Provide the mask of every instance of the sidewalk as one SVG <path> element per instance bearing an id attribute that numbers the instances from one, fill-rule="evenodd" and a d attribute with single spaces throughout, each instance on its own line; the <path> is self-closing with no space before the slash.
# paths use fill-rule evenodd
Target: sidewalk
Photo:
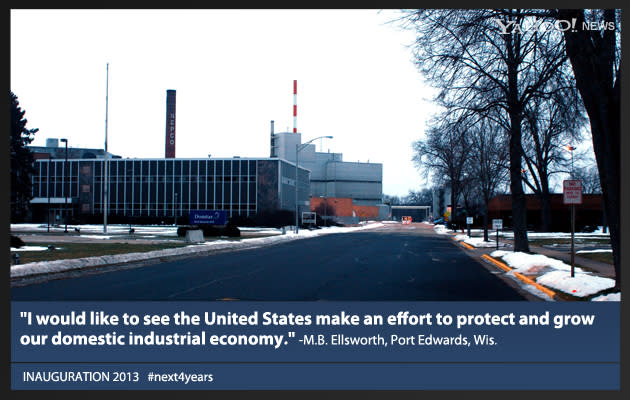
<path id="1" fill-rule="evenodd" d="M 552 299 L 571 300 L 587 300 L 595 298 L 600 294 L 606 296 L 610 293 L 615 293 L 613 288 L 615 275 L 614 265 L 582 257 L 575 253 L 574 257 L 575 277 L 570 277 L 571 253 L 565 248 L 554 249 L 530 244 L 530 253 L 513 253 L 513 240 L 499 237 L 499 250 L 502 250 L 502 256 L 497 256 L 496 238 L 490 237 L 490 242 L 479 242 L 480 238 L 473 236 L 472 244 L 465 241 L 469 239 L 466 233 L 454 232 L 449 229 L 446 233 L 467 251 L 474 253 L 475 257 L 494 265 L 497 269 L 514 276 L 524 282 L 526 286 L 534 287 L 545 293 Z M 515 258 L 525 259 L 521 262 L 513 263 Z M 508 265 L 508 258 L 512 265 Z"/>

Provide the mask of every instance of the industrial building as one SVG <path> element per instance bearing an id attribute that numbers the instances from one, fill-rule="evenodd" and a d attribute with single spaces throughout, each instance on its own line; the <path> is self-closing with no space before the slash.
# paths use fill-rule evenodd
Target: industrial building
<path id="1" fill-rule="evenodd" d="M 370 219 L 388 219 L 391 215 L 389 207 L 383 204 L 382 183 L 382 177 L 383 165 L 379 163 L 344 162 L 342 153 L 317 152 L 315 144 L 309 144 L 302 149 L 297 157 L 298 166 L 305 168 L 311 172 L 310 179 L 311 197 L 310 210 L 345 223 L 355 223 L 361 220 Z M 296 163 L 296 148 L 302 144 L 301 133 L 280 132 L 274 133 L 272 120 L 270 156 L 287 160 Z"/>
<path id="2" fill-rule="evenodd" d="M 176 158 L 176 91 L 169 88 L 166 98 L 165 158 L 122 158 L 100 149 L 87 149 L 59 146 L 59 139 L 47 139 L 46 146 L 29 146 L 35 157 L 35 172 L 33 179 L 32 221 L 60 221 L 67 212 L 69 222 L 88 222 L 102 220 L 106 211 L 110 223 L 136 221 L 173 223 L 178 217 L 186 219 L 190 210 L 226 210 L 228 217 L 252 217 L 262 213 L 318 211 L 323 205 L 325 216 L 347 223 L 357 222 L 362 219 L 387 219 L 391 214 L 387 205 L 382 204 L 382 163 L 343 162 L 341 153 L 329 153 L 317 152 L 314 143 L 302 147 L 302 135 L 294 125 L 293 132 L 275 133 L 271 120 L 270 156 L 266 158 L 216 158 L 186 159 Z M 298 106 L 293 104 L 295 126 Z M 297 82 L 294 80 L 294 99 L 297 94 Z"/>
<path id="3" fill-rule="evenodd" d="M 108 160 L 108 217 L 111 222 L 127 223 L 131 219 L 156 223 L 171 222 L 178 217 L 187 220 L 189 210 L 226 210 L 228 217 L 240 216 L 249 217 L 261 212 L 291 211 L 295 210 L 295 165 L 284 160 L 267 158 L 197 159 L 127 159 L 117 158 Z M 61 221 L 67 208 L 70 221 L 86 222 L 102 220 L 105 209 L 104 196 L 104 159 L 60 159 L 41 158 L 35 161 L 36 173 L 33 178 L 33 195 L 32 204 L 33 220 L 46 221 L 49 209 L 52 221 Z M 310 191 L 309 171 L 298 167 L 298 201 L 308 205 Z"/>

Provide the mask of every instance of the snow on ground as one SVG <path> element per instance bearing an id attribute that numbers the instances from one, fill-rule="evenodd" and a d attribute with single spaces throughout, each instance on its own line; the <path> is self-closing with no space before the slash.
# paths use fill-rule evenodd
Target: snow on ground
<path id="1" fill-rule="evenodd" d="M 177 227 L 172 225 L 154 226 L 140 226 L 124 224 L 107 224 L 107 233 L 112 235 L 119 234 L 128 234 L 130 228 L 134 228 L 134 235 L 149 235 L 172 236 L 177 236 Z M 64 231 L 66 225 L 52 225 L 48 228 L 47 224 L 11 224 L 10 227 L 11 232 L 47 232 L 50 228 L 50 232 L 54 232 L 59 233 Z M 93 225 L 68 225 L 68 231 L 73 232 L 75 228 L 79 228 L 81 234 L 103 234 L 103 224 Z"/>
<path id="2" fill-rule="evenodd" d="M 448 234 L 452 231 L 440 223 L 436 225 L 434 225 L 434 231 L 439 234 L 443 235 Z"/>
<path id="3" fill-rule="evenodd" d="M 455 236 L 455 240 L 464 242 L 474 247 L 481 248 L 496 248 L 497 246 L 496 240 L 494 240 L 492 235 L 489 235 L 489 241 L 485 242 L 482 237 L 470 237 L 465 234 L 459 234 Z M 499 242 L 499 247 L 505 247 L 509 246 L 506 242 Z M 496 239 L 496 235 L 494 238 Z"/>
<path id="4" fill-rule="evenodd" d="M 539 254 L 530 254 L 519 252 L 505 251 L 499 250 L 491 253 L 491 256 L 497 258 L 502 258 L 507 264 L 518 272 L 524 274 L 532 274 L 545 267 L 558 270 L 570 271 L 571 267 L 560 260 L 555 259 Z M 583 272 L 583 270 L 575 266 L 575 272 Z"/>
<path id="5" fill-rule="evenodd" d="M 613 279 L 601 277 L 583 273 L 575 273 L 575 277 L 571 277 L 570 271 L 565 271 L 557 270 L 544 274 L 536 279 L 537 283 L 547 286 L 578 297 L 585 297 L 613 287 L 615 283 Z"/>
<path id="6" fill-rule="evenodd" d="M 528 231 L 527 234 L 528 238 L 545 239 L 571 238 L 571 232 L 536 232 Z M 603 233 L 603 230 L 601 228 L 590 233 L 578 232 L 574 233 L 575 238 L 596 238 L 601 239 L 610 237 L 609 233 Z M 506 239 L 513 239 L 514 235 L 513 231 L 505 231 L 504 235 Z"/>
<path id="7" fill-rule="evenodd" d="M 612 253 L 612 249 L 596 249 L 594 250 L 580 250 L 576 252 L 576 254 L 585 253 Z"/>
<path id="8" fill-rule="evenodd" d="M 574 268 L 574 277 L 570 276 L 570 266 L 561 261 L 538 254 L 534 255 L 520 252 L 511 252 L 499 250 L 491 253 L 491 257 L 500 258 L 504 261 L 517 272 L 524 274 L 532 274 L 541 273 L 536 279 L 537 283 L 562 292 L 578 297 L 584 297 L 592 295 L 604 290 L 614 287 L 615 283 L 613 279 L 596 276 L 577 267 Z M 614 295 L 610 299 L 615 302 Z"/>
<path id="9" fill-rule="evenodd" d="M 598 297 L 593 298 L 591 301 L 620 301 L 621 299 L 621 294 L 619 293 L 610 293 L 612 294 L 598 296 Z"/>
<path id="10" fill-rule="evenodd" d="M 10 247 L 10 251 L 15 252 L 37 251 L 44 251 L 48 250 L 48 248 L 44 246 L 23 246 L 19 248 Z"/>
<path id="11" fill-rule="evenodd" d="M 69 259 L 30 263 L 11 266 L 11 278 L 20 277 L 36 274 L 58 272 L 81 268 L 142 261 L 154 258 L 169 256 L 187 255 L 217 250 L 254 248 L 287 241 L 309 238 L 329 234 L 339 234 L 380 227 L 383 223 L 370 223 L 355 227 L 329 227 L 313 230 L 300 229 L 297 234 L 293 231 L 288 231 L 284 234 L 274 236 L 236 240 L 216 240 L 178 248 L 161 250 L 149 252 L 99 256 L 75 259 Z M 43 229 L 47 229 L 45 224 Z"/>

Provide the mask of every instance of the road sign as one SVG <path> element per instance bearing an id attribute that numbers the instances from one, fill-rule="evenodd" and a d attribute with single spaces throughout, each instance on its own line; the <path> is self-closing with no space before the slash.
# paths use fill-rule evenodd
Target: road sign
<path id="1" fill-rule="evenodd" d="M 314 212 L 302 212 L 302 223 L 307 224 L 305 223 L 316 224 L 316 213 Z"/>
<path id="2" fill-rule="evenodd" d="M 501 230 L 502 228 L 502 219 L 493 219 L 492 221 L 492 225 L 494 230 Z"/>
<path id="3" fill-rule="evenodd" d="M 563 204 L 582 204 L 582 184 L 580 180 L 563 180 Z"/>
<path id="4" fill-rule="evenodd" d="M 227 221 L 227 211 L 223 210 L 190 210 L 189 221 L 191 225 L 226 225 Z"/>
<path id="5" fill-rule="evenodd" d="M 470 225 L 471 224 L 473 224 L 473 217 L 467 217 L 466 219 L 466 223 Z"/>

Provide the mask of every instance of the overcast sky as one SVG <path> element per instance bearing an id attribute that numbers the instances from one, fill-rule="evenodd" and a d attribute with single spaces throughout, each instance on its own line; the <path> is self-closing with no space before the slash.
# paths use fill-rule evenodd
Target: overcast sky
<path id="1" fill-rule="evenodd" d="M 398 15 L 391 10 L 183 10 L 11 10 L 11 89 L 16 95 L 28 121 L 27 128 L 40 128 L 32 145 L 45 145 L 46 138 L 68 138 L 69 147 L 103 148 L 105 137 L 106 66 L 109 62 L 108 151 L 124 157 L 164 157 L 166 89 L 175 89 L 177 93 L 177 157 L 269 157 L 270 120 L 275 120 L 275 132 L 292 130 L 293 80 L 298 80 L 298 109 L 297 126 L 305 141 L 323 135 L 333 135 L 333 139 L 320 141 L 324 151 L 343 153 L 344 160 L 383 163 L 383 193 L 391 195 L 404 195 L 421 187 L 421 179 L 411 160 L 411 143 L 423 135 L 425 123 L 431 112 L 430 94 L 414 64 L 409 46 L 414 40 L 414 34 L 387 23 Z"/>

